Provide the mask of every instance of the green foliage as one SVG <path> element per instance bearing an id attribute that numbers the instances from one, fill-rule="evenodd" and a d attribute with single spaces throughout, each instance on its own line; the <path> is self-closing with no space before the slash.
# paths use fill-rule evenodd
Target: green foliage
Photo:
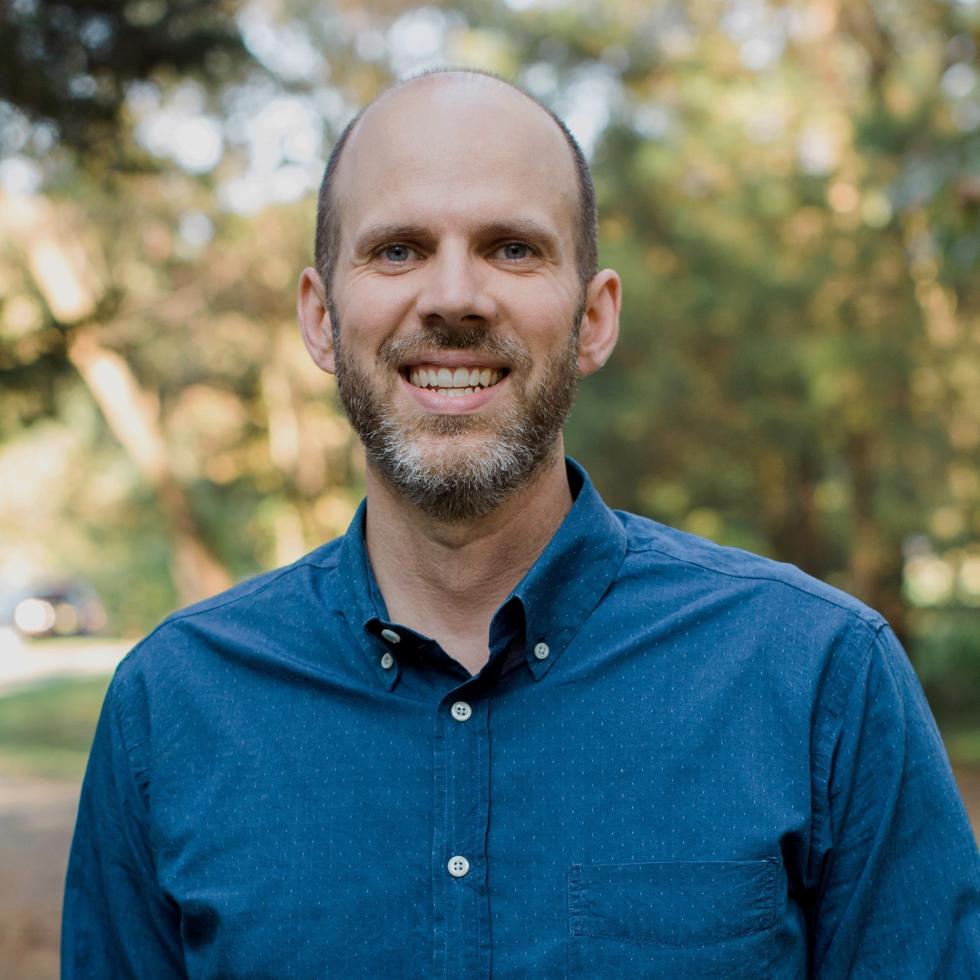
<path id="1" fill-rule="evenodd" d="M 969 767 L 975 769 L 980 768 L 980 730 L 974 727 L 959 730 L 944 728 L 943 734 L 944 744 L 954 766 Z"/>
<path id="2" fill-rule="evenodd" d="M 135 0 L 126 4 L 108 0 L 48 2 L 41 0 L 11 0 L 0 7 L 0 99 L 17 107 L 34 121 L 53 126 L 59 140 L 88 154 L 100 152 L 111 156 L 120 132 L 119 120 L 125 101 L 127 84 L 163 71 L 196 75 L 211 79 L 225 78 L 246 53 L 230 18 L 236 4 L 206 0 Z"/>
<path id="3" fill-rule="evenodd" d="M 972 607 L 980 593 L 980 282 L 980 86 L 975 68 L 980 19 L 969 4 L 784 3 L 631 3 L 406 5 L 396 1 L 330 5 L 286 0 L 239 9 L 215 4 L 129 4 L 113 8 L 113 39 L 140 10 L 143 48 L 72 54 L 75 75 L 97 77 L 108 113 L 67 102 L 61 152 L 44 150 L 44 126 L 24 129 L 8 153 L 34 161 L 50 212 L 0 244 L 0 473 L 23 473 L 25 446 L 46 462 L 39 487 L 0 504 L 0 528 L 37 565 L 58 561 L 96 581 L 121 629 L 140 631 L 195 589 L 180 578 L 196 545 L 232 579 L 282 561 L 343 529 L 361 488 L 358 456 L 327 381 L 308 363 L 292 328 L 292 286 L 311 249 L 315 172 L 350 114 L 391 80 L 436 61 L 473 65 L 516 78 L 586 134 L 600 202 L 602 259 L 624 277 L 625 303 L 620 346 L 605 370 L 583 383 L 567 438 L 610 502 L 723 541 L 796 563 L 882 608 L 906 639 L 933 649 L 908 616 L 919 607 Z M 19 77 L 0 75 L 0 110 L 34 120 L 48 117 L 74 76 L 55 77 L 52 67 L 71 39 L 63 6 L 19 2 L 4 14 L 42 38 L 33 48 L 19 45 Z M 139 462 L 139 441 L 124 447 L 70 353 L 84 333 L 123 359 L 162 446 L 155 469 Z M 78 276 L 92 299 L 69 316 L 30 263 L 45 221 L 79 244 Z M 216 142 L 212 160 L 190 139 L 150 139 L 151 124 L 183 114 Z M 88 124 L 127 147 L 125 169 L 76 152 Z M 248 142 L 251 122 L 293 114 L 295 128 Z M 979 656 L 948 631 L 939 633 L 966 670 Z M 201 43 L 177 45 L 170 19 L 182 18 Z M 267 191 L 289 177 L 300 190 L 280 200 Z M 74 4 L 76 25 L 100 11 Z M 263 159 L 272 169 L 243 183 Z"/>
<path id="4" fill-rule="evenodd" d="M 102 702 L 108 683 L 108 677 L 50 681 L 46 684 L 16 693 L 0 696 L 0 770 L 15 774 L 78 779 L 83 772 Z"/>
<path id="5" fill-rule="evenodd" d="M 937 712 L 956 723 L 976 729 L 978 722 L 976 708 L 980 701 L 980 610 L 973 609 L 954 612 L 936 612 L 920 613 L 914 620 L 913 662 L 931 704 Z"/>

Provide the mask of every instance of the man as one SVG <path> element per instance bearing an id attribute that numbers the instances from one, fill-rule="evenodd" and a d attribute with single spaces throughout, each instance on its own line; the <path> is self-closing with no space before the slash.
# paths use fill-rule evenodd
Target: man
<path id="1" fill-rule="evenodd" d="M 316 364 L 332 374 L 367 455 L 367 498 L 346 536 L 285 567 L 171 617 L 124 660 L 109 690 L 85 783 L 68 877 L 64 934 L 64 972 L 71 977 L 967 977 L 980 975 L 980 860 L 940 741 L 910 666 L 886 624 L 872 610 L 792 569 L 606 509 L 580 467 L 563 459 L 561 430 L 577 379 L 600 368 L 616 342 L 621 287 L 614 271 L 596 269 L 593 187 L 578 147 L 556 119 L 510 85 L 476 73 L 444 72 L 407 82 L 375 101 L 344 135 L 327 168 L 318 221 L 317 266 L 302 273 L 298 307 L 303 336 Z"/>

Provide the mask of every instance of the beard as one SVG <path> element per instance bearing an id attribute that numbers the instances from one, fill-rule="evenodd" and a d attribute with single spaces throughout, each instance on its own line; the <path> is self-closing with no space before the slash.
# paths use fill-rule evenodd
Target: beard
<path id="1" fill-rule="evenodd" d="M 391 406 L 397 380 L 390 381 L 382 392 L 372 377 L 349 357 L 341 341 L 342 331 L 335 307 L 331 309 L 338 392 L 346 415 L 364 446 L 367 458 L 389 485 L 432 518 L 445 522 L 467 522 L 486 516 L 530 481 L 554 455 L 560 433 L 574 401 L 577 378 L 577 341 L 581 312 L 577 312 L 569 332 L 569 344 L 549 357 L 540 380 L 532 386 L 529 380 L 532 359 L 527 349 L 514 340 L 496 337 L 485 328 L 467 329 L 427 326 L 408 338 L 386 340 L 378 352 L 378 362 L 394 379 L 399 365 L 424 352 L 466 349 L 478 361 L 482 356 L 510 364 L 511 407 L 503 417 L 472 415 L 423 415 L 407 419 L 398 417 Z"/>

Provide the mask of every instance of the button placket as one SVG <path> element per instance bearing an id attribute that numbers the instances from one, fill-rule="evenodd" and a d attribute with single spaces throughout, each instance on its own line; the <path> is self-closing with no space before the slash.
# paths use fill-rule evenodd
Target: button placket
<path id="1" fill-rule="evenodd" d="M 445 827 L 445 835 L 438 842 L 433 858 L 441 851 L 441 860 L 433 861 L 434 888 L 438 901 L 441 936 L 437 943 L 445 958 L 437 957 L 437 974 L 441 976 L 485 976 L 489 974 L 488 947 L 479 937 L 489 935 L 490 910 L 486 882 L 486 846 L 489 815 L 489 705 L 483 697 L 462 699 L 448 700 L 438 708 L 440 741 L 444 747 L 444 768 L 436 761 L 436 795 L 445 808 L 442 816 L 437 812 L 437 826 Z M 478 693 L 472 685 L 460 689 L 459 694 Z"/>

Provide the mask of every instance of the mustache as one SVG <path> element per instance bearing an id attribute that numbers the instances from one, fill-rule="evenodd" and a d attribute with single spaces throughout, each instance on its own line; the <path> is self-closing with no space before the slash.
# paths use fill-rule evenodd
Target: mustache
<path id="1" fill-rule="evenodd" d="M 409 336 L 388 339 L 379 348 L 379 359 L 388 366 L 394 367 L 433 351 L 466 351 L 475 355 L 483 355 L 495 359 L 499 359 L 518 369 L 530 366 L 531 358 L 526 348 L 515 340 L 500 337 L 488 332 L 485 327 L 471 328 L 449 328 L 433 324 Z"/>

